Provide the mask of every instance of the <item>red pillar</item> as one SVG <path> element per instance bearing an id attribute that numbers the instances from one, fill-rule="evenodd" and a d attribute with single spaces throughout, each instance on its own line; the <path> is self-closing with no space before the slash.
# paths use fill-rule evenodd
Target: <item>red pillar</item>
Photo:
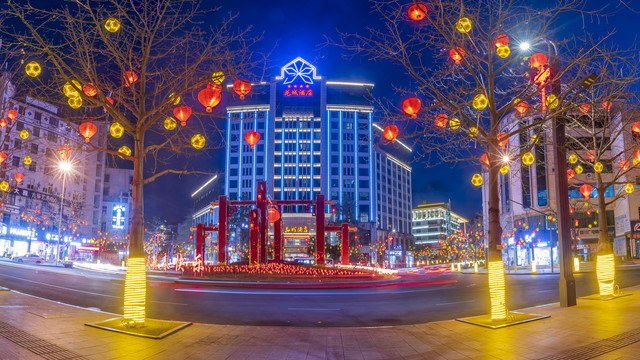
<path id="1" fill-rule="evenodd" d="M 349 265 L 349 226 L 347 223 L 343 223 L 341 227 L 341 231 L 342 243 L 341 247 L 342 255 L 342 264 L 345 265 Z"/>
<path id="2" fill-rule="evenodd" d="M 283 260 L 283 256 L 282 229 L 282 217 L 274 223 L 274 260 L 279 261 Z"/>
<path id="3" fill-rule="evenodd" d="M 266 189 L 267 185 L 265 181 L 257 181 L 257 193 L 256 206 L 259 211 L 259 258 L 260 263 L 267 264 L 268 254 L 267 247 L 268 231 L 267 220 L 266 197 Z"/>
<path id="4" fill-rule="evenodd" d="M 325 265 L 325 227 L 324 218 L 325 212 L 324 205 L 324 195 L 318 194 L 316 197 L 316 265 Z"/>
<path id="5" fill-rule="evenodd" d="M 224 264 L 226 263 L 228 228 L 228 208 L 227 197 L 224 195 L 219 195 L 219 212 L 218 219 L 219 217 L 218 228 L 218 264 Z"/>
<path id="6" fill-rule="evenodd" d="M 259 238 L 259 211 L 256 209 L 252 209 L 249 214 L 250 220 L 249 228 L 250 234 L 249 265 L 257 265 L 259 262 L 259 246 L 258 242 Z"/>
<path id="7" fill-rule="evenodd" d="M 196 258 L 199 254 L 200 255 L 204 263 L 204 245 L 205 247 L 204 240 L 204 224 L 197 224 L 196 229 L 196 241 L 195 248 Z"/>

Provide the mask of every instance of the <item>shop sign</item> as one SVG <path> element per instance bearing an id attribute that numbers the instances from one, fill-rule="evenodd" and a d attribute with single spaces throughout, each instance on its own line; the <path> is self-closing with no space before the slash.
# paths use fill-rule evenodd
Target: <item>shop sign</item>
<path id="1" fill-rule="evenodd" d="M 622 235 L 630 232 L 631 228 L 629 220 L 629 213 L 625 213 L 615 217 L 615 231 L 617 235 Z"/>
<path id="2" fill-rule="evenodd" d="M 29 229 L 14 227 L 7 227 L 3 225 L 1 229 L 1 234 L 4 235 L 12 235 L 18 237 L 24 237 L 29 239 L 36 240 L 36 236 L 35 231 Z"/>
<path id="3" fill-rule="evenodd" d="M 285 227 L 284 232 L 285 233 L 308 233 L 308 229 L 307 226 L 299 226 L 297 227 Z"/>
<path id="4" fill-rule="evenodd" d="M 639 233 L 640 235 L 640 221 L 631 221 L 631 232 L 634 233 Z"/>
<path id="5" fill-rule="evenodd" d="M 618 237 L 620 238 L 615 238 L 613 244 L 614 252 L 615 256 L 626 256 L 627 254 L 626 239 L 625 237 Z"/>

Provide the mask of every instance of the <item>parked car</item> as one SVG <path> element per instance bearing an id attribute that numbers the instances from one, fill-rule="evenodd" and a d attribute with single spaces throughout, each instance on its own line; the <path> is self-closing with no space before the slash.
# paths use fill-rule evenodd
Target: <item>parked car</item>
<path id="1" fill-rule="evenodd" d="M 12 261 L 20 263 L 33 264 L 38 264 L 36 265 L 44 264 L 44 258 L 36 254 L 28 253 L 22 256 L 17 256 L 12 258 Z"/>

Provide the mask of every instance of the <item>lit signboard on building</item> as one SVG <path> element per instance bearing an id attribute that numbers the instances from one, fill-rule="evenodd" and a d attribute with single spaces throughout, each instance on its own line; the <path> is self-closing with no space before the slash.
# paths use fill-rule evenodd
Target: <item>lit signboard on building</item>
<path id="1" fill-rule="evenodd" d="M 282 80 L 285 87 L 283 95 L 289 97 L 308 97 L 313 96 L 313 91 L 310 87 L 314 84 L 314 80 L 320 80 L 321 78 L 316 75 L 316 68 L 302 58 L 298 57 L 281 68 L 281 74 L 275 79 Z"/>
<path id="2" fill-rule="evenodd" d="M 287 87 L 284 92 L 284 96 L 312 96 L 313 94 L 313 90 L 309 88 L 309 85 L 306 85 L 306 88 L 303 84 L 298 87 L 298 85 L 287 85 Z"/>
<path id="3" fill-rule="evenodd" d="M 124 228 L 125 216 L 125 207 L 122 205 L 114 205 L 113 208 L 113 212 L 112 227 L 118 229 L 122 229 Z"/>

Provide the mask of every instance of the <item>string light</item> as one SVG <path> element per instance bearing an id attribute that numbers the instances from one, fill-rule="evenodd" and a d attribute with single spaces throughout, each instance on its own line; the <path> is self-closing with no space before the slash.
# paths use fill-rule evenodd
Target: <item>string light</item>
<path id="1" fill-rule="evenodd" d="M 144 325 L 145 317 L 146 280 L 146 275 L 145 260 L 143 256 L 139 258 L 131 258 L 130 257 L 125 279 L 124 300 L 124 317 L 123 322 L 131 326 L 137 326 Z"/>
<path id="2" fill-rule="evenodd" d="M 596 271 L 600 292 L 600 296 L 612 296 L 614 293 L 615 267 L 614 258 L 613 254 L 608 254 L 604 255 L 597 255 Z"/>
<path id="3" fill-rule="evenodd" d="M 503 320 L 507 318 L 506 297 L 506 291 L 504 269 L 503 261 L 499 260 L 500 261 L 493 261 L 488 263 L 488 272 L 489 288 L 491 308 L 490 312 L 492 320 Z"/>

